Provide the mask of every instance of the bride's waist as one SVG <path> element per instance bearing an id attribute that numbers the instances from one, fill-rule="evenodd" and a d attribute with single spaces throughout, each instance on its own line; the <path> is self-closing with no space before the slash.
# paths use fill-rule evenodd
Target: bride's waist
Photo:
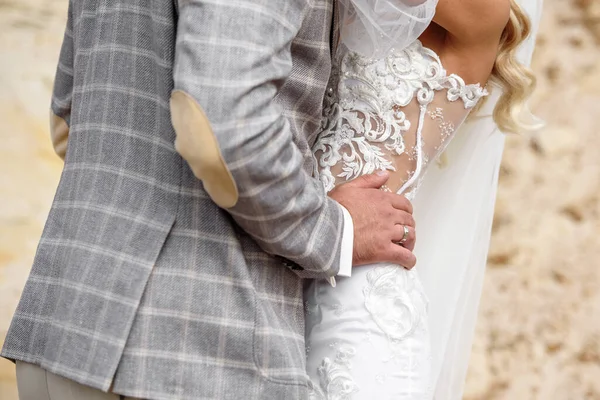
<path id="1" fill-rule="evenodd" d="M 377 263 L 353 268 L 351 277 L 336 277 L 336 287 L 332 287 L 327 281 L 312 281 L 306 286 L 304 295 L 308 313 L 315 312 L 314 307 L 325 307 L 332 310 L 343 310 L 359 309 L 364 307 L 364 302 L 368 299 L 375 301 L 396 298 L 410 298 L 427 300 L 416 269 L 408 270 L 399 265 L 388 263 Z"/>
<path id="2" fill-rule="evenodd" d="M 380 262 L 366 265 L 354 266 L 352 269 L 351 277 L 346 277 L 340 276 L 336 277 L 336 286 L 332 287 L 328 281 L 315 281 L 318 285 L 322 285 L 324 289 L 330 289 L 331 292 L 343 293 L 348 288 L 357 287 L 361 292 L 364 287 L 365 283 L 373 284 L 400 280 L 400 283 L 409 283 L 419 281 L 418 273 L 415 268 L 409 270 L 398 264 L 386 262 Z"/>
<path id="3" fill-rule="evenodd" d="M 374 173 L 380 170 L 387 170 L 389 174 L 388 182 L 381 189 L 386 191 L 401 194 L 405 193 L 411 187 L 405 187 L 406 182 L 413 177 L 415 170 L 404 170 L 400 171 L 395 168 L 380 168 L 374 169 L 368 168 L 361 171 L 348 172 L 348 168 L 343 161 L 339 162 L 326 168 L 319 166 L 316 170 L 319 178 L 323 183 L 327 191 L 331 191 L 335 187 L 352 181 L 362 176 Z"/>

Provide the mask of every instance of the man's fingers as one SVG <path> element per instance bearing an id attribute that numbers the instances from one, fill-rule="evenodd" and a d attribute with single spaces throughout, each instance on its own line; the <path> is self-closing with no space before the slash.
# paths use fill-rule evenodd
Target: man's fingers
<path id="1" fill-rule="evenodd" d="M 396 224 L 392 232 L 392 241 L 394 244 L 402 246 L 408 250 L 413 251 L 416 243 L 416 233 L 415 228 L 407 225 Z M 406 227 L 408 233 L 405 236 L 405 231 L 404 227 Z"/>
<path id="2" fill-rule="evenodd" d="M 416 239 L 416 233 L 415 228 L 407 225 L 395 224 L 392 234 L 392 242 L 404 244 L 409 241 L 414 242 Z M 405 229 L 406 226 L 406 231 Z"/>
<path id="3" fill-rule="evenodd" d="M 368 189 L 378 189 L 386 183 L 389 178 L 389 172 L 385 171 L 379 171 L 372 174 L 363 175 L 343 185 L 347 187 L 359 188 Z"/>
<path id="4" fill-rule="evenodd" d="M 416 258 L 412 251 L 402 246 L 390 242 L 388 253 L 388 257 L 390 262 L 400 265 L 410 270 L 416 265 Z"/>
<path id="5" fill-rule="evenodd" d="M 416 242 L 416 240 L 414 239 L 408 239 L 405 243 L 399 244 L 403 247 L 407 249 L 412 252 L 414 249 Z"/>
<path id="6" fill-rule="evenodd" d="M 399 210 L 405 211 L 410 214 L 413 214 L 413 207 L 411 203 L 405 196 L 401 195 L 394 194 L 390 194 L 388 195 L 392 198 L 390 200 L 393 207 Z"/>
<path id="7" fill-rule="evenodd" d="M 407 212 L 398 210 L 394 210 L 391 217 L 391 221 L 388 222 L 390 222 L 397 225 L 405 225 L 410 227 L 415 228 L 415 221 L 413 216 Z"/>

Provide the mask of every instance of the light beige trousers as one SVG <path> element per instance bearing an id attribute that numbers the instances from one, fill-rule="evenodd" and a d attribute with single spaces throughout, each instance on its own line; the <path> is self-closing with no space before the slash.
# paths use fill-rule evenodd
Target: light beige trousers
<path id="1" fill-rule="evenodd" d="M 71 380 L 58 376 L 32 364 L 17 361 L 16 368 L 18 392 L 20 400 L 124 400 L 136 400 L 132 398 L 121 396 L 111 393 L 106 393 L 90 387 L 79 384 Z"/>

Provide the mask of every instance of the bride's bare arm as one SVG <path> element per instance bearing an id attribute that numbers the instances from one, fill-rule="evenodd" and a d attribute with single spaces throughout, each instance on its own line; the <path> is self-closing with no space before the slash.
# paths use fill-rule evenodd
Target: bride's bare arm
<path id="1" fill-rule="evenodd" d="M 508 21 L 510 14 L 510 2 L 513 0 L 439 0 L 433 21 L 442 27 L 453 36 L 461 40 L 489 44 L 491 40 L 497 42 L 502 32 Z"/>
<path id="2" fill-rule="evenodd" d="M 421 39 L 425 45 L 435 50 L 440 56 L 449 72 L 459 74 L 470 83 L 478 82 L 484 84 L 490 75 L 497 56 L 498 48 L 503 31 L 506 26 L 510 16 L 511 0 L 439 0 L 432 25 L 426 30 Z"/>

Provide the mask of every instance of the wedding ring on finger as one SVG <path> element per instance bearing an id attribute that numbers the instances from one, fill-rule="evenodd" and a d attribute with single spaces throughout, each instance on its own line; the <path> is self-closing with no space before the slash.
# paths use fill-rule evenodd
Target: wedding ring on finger
<path id="1" fill-rule="evenodd" d="M 404 231 L 402 239 L 401 238 L 400 243 L 404 243 L 408 240 L 409 234 L 409 228 L 405 225 L 403 225 L 403 229 Z"/>
<path id="2" fill-rule="evenodd" d="M 410 233 L 409 228 L 405 225 L 403 225 L 403 236 L 401 240 L 399 241 L 394 242 L 395 244 L 402 245 L 407 242 Z"/>

